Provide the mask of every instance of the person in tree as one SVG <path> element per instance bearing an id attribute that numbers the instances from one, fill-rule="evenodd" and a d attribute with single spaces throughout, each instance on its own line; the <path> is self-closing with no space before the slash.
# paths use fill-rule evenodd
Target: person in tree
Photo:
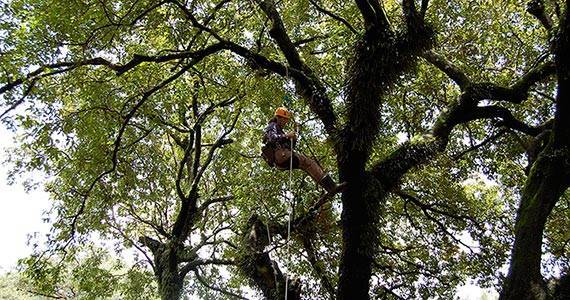
<path id="1" fill-rule="evenodd" d="M 324 172 L 316 161 L 298 152 L 292 150 L 291 143 L 295 144 L 297 137 L 295 132 L 285 133 L 283 129 L 292 117 L 292 113 L 284 107 L 280 107 L 275 110 L 274 116 L 269 122 L 264 131 L 262 154 L 266 162 L 271 166 L 283 171 L 290 169 L 291 161 L 291 155 L 293 155 L 292 164 L 292 169 L 301 169 L 307 173 L 314 181 L 325 189 L 329 193 L 334 193 L 340 191 L 346 184 L 336 184 L 330 175 Z"/>

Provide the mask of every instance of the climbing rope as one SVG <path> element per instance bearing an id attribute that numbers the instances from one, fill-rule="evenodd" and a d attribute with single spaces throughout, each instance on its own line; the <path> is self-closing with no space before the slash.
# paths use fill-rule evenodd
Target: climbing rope
<path id="1" fill-rule="evenodd" d="M 290 259 L 289 245 L 291 226 L 292 205 L 294 197 L 292 190 L 292 180 L 293 158 L 293 139 L 291 139 L 290 144 L 290 156 L 289 175 L 288 200 L 288 209 L 287 207 L 288 215 L 287 237 L 286 242 L 286 266 L 285 289 L 285 295 L 284 299 L 287 300 L 288 290 L 288 277 L 290 270 L 289 271 Z"/>

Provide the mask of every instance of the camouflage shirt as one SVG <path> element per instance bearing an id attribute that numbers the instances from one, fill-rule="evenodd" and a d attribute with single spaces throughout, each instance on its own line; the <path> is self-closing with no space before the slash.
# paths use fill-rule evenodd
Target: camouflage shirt
<path id="1" fill-rule="evenodd" d="M 275 148 L 290 148 L 290 141 L 287 137 L 281 126 L 278 125 L 277 121 L 273 120 L 269 122 L 264 131 L 264 135 L 263 142 L 266 145 L 271 146 Z"/>

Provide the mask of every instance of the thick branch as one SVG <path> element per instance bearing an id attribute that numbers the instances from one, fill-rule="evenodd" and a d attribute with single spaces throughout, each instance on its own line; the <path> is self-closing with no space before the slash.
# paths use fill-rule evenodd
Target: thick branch
<path id="1" fill-rule="evenodd" d="M 66 68 L 67 72 L 82 66 L 104 66 L 116 72 L 117 76 L 119 76 L 132 69 L 144 62 L 149 62 L 160 63 L 174 60 L 185 59 L 190 59 L 200 61 L 205 57 L 224 49 L 223 43 L 216 43 L 197 51 L 186 51 L 172 54 L 157 56 L 148 56 L 137 54 L 136 53 L 130 61 L 123 65 L 115 64 L 107 60 L 100 57 L 74 62 L 61 62 L 45 65 L 30 73 L 23 78 L 18 79 L 1 87 L 0 88 L 0 95 L 20 85 L 28 80 L 31 80 L 36 77 L 45 75 L 44 71 L 48 70 Z M 50 75 L 60 74 L 56 72 Z"/>
<path id="2" fill-rule="evenodd" d="M 336 131 L 335 125 L 336 121 L 336 116 L 332 108 L 331 101 L 326 94 L 326 90 L 320 80 L 315 76 L 313 72 L 302 60 L 295 46 L 287 33 L 280 15 L 275 6 L 274 0 L 256 0 L 256 2 L 272 22 L 271 28 L 269 32 L 271 36 L 275 41 L 287 60 L 290 66 L 305 75 L 302 81 L 297 77 L 293 77 L 296 81 L 296 85 L 299 92 L 308 103 L 311 109 L 320 119 L 323 123 L 328 134 L 335 135 Z M 288 68 L 285 73 L 288 74 Z"/>
<path id="3" fill-rule="evenodd" d="M 335 299 L 335 289 L 330 279 L 327 275 L 327 271 L 325 270 L 323 262 L 318 260 L 316 253 L 316 250 L 312 243 L 311 238 L 301 234 L 302 243 L 304 248 L 307 253 L 308 259 L 318 277 L 321 281 L 321 283 L 327 292 L 329 293 L 330 299 Z"/>
<path id="4" fill-rule="evenodd" d="M 154 256 L 156 256 L 158 252 L 157 252 L 164 244 L 150 237 L 146 236 L 143 236 L 139 238 L 139 242 L 145 246 L 150 249 Z"/>
<path id="5" fill-rule="evenodd" d="M 194 131 L 193 129 L 191 133 L 192 135 L 191 140 L 186 143 L 186 148 L 184 149 L 184 153 L 183 157 L 179 163 L 177 176 L 175 184 L 177 194 L 181 202 L 182 201 L 186 201 L 187 197 L 184 193 L 182 189 L 181 183 L 183 179 L 184 169 L 187 164 L 188 161 L 193 149 L 194 144 L 193 143 L 193 137 Z"/>
<path id="6" fill-rule="evenodd" d="M 423 53 L 422 57 L 432 64 L 438 68 L 454 81 L 462 88 L 466 87 L 470 80 L 466 74 L 456 66 L 441 56 L 432 51 Z"/>
<path id="7" fill-rule="evenodd" d="M 266 299 L 283 299 L 285 292 L 285 282 L 286 278 L 275 261 L 271 260 L 269 253 L 264 250 L 266 246 L 270 243 L 266 233 L 266 225 L 261 221 L 257 215 L 252 215 L 248 221 L 246 231 L 243 237 L 242 246 L 244 255 L 239 265 L 240 270 L 249 278 L 250 278 L 263 293 Z M 288 279 L 288 299 L 301 299 L 300 294 L 301 290 L 298 282 Z"/>
<path id="8" fill-rule="evenodd" d="M 357 7 L 361 13 L 366 27 L 366 31 L 373 30 L 389 30 L 389 21 L 385 12 L 379 0 L 355 0 Z"/>
<path id="9" fill-rule="evenodd" d="M 1 119 L 11 111 L 15 109 L 24 102 L 25 98 L 30 94 L 36 83 L 37 79 L 34 78 L 26 89 L 22 95 L 19 100 L 14 103 L 0 115 L 0 119 Z"/>
<path id="10" fill-rule="evenodd" d="M 545 62 L 533 68 L 517 80 L 514 84 L 509 87 L 500 86 L 493 83 L 484 82 L 482 83 L 474 83 L 461 69 L 450 62 L 443 57 L 433 52 L 423 53 L 424 58 L 443 72 L 450 78 L 458 84 L 462 91 L 469 93 L 473 97 L 478 100 L 482 100 L 486 99 L 493 100 L 506 101 L 514 103 L 520 103 L 527 99 L 529 88 L 538 82 L 547 78 L 555 73 L 554 62 Z"/>
<path id="11" fill-rule="evenodd" d="M 200 266 L 209 265 L 235 265 L 237 264 L 234 260 L 217 259 L 213 258 L 215 259 L 197 259 L 193 261 L 187 263 L 183 266 L 180 269 L 180 274 L 182 275 L 186 275 L 189 271 L 194 270 L 198 267 Z"/>
<path id="12" fill-rule="evenodd" d="M 545 10 L 544 1 L 542 0 L 532 0 L 527 3 L 527 11 L 539 20 L 546 30 L 550 32 L 552 29 L 552 22 L 549 17 L 546 13 Z"/>
<path id="13" fill-rule="evenodd" d="M 506 108 L 498 106 L 485 106 L 483 107 L 476 107 L 471 115 L 471 120 L 482 119 L 490 119 L 499 118 L 502 120 L 496 125 L 504 126 L 508 128 L 516 130 L 532 136 L 536 136 L 542 132 L 542 128 L 533 127 L 515 118 L 510 111 Z"/>
<path id="14" fill-rule="evenodd" d="M 215 204 L 216 203 L 221 203 L 229 201 L 234 199 L 234 196 L 232 195 L 224 195 L 226 196 L 215 197 L 205 201 L 200 205 L 200 210 L 202 211 L 206 209 L 211 205 Z"/>
<path id="15" fill-rule="evenodd" d="M 302 71 L 306 67 L 292 41 L 287 33 L 280 15 L 275 6 L 274 0 L 256 0 L 256 2 L 268 17 L 271 21 L 271 27 L 269 31 L 270 35 L 274 39 L 291 66 Z"/>
<path id="16" fill-rule="evenodd" d="M 515 93 L 524 95 L 525 99 L 520 99 L 520 102 L 514 102 L 519 103 L 526 99 L 527 94 L 530 87 L 543 80 L 555 74 L 556 70 L 554 62 L 547 61 L 531 69 L 511 86 L 511 89 L 515 91 Z"/>
<path id="17" fill-rule="evenodd" d="M 414 142 L 407 142 L 403 144 L 395 151 L 385 159 L 374 165 L 371 170 L 371 174 L 379 180 L 387 191 L 394 189 L 399 182 L 400 178 L 406 174 L 412 168 L 425 164 L 433 157 L 444 149 L 447 143 L 446 138 L 439 138 L 429 135 L 425 135 L 422 141 Z"/>
<path id="18" fill-rule="evenodd" d="M 188 194 L 182 202 L 179 213 L 172 230 L 172 234 L 180 241 L 186 240 L 195 215 L 199 214 L 199 209 L 197 208 L 198 194 L 198 187 L 203 175 L 210 164 L 213 161 L 214 155 L 217 149 L 228 143 L 227 135 L 232 132 L 239 118 L 239 113 L 238 113 L 229 127 L 218 139 L 210 149 L 206 158 L 202 164 L 199 164 L 200 160 L 201 139 L 198 134 L 196 137 L 195 144 L 196 157 L 194 163 L 194 176 Z M 198 133 L 198 126 L 195 126 L 194 130 Z"/>

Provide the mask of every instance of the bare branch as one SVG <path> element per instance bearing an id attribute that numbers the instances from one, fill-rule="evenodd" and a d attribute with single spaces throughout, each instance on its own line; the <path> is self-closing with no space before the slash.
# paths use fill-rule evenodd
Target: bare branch
<path id="1" fill-rule="evenodd" d="M 316 0 L 309 0 L 309 1 L 317 10 L 318 11 L 330 17 L 346 26 L 349 30 L 355 34 L 358 34 L 358 31 L 345 19 L 339 16 L 319 5 Z"/>
<path id="2" fill-rule="evenodd" d="M 494 142 L 495 141 L 506 133 L 507 133 L 507 130 L 502 130 L 497 133 L 489 137 L 480 143 L 462 151 L 452 156 L 452 160 L 457 160 L 461 158 L 465 155 L 469 153 L 477 150 L 485 146 L 490 143 Z"/>
<path id="3" fill-rule="evenodd" d="M 197 268 L 196 270 L 195 268 L 194 273 L 199 282 L 206 287 L 212 290 L 222 293 L 222 294 L 240 299 L 249 300 L 249 299 L 242 296 L 234 293 L 212 285 L 207 282 L 200 274 Z"/>

